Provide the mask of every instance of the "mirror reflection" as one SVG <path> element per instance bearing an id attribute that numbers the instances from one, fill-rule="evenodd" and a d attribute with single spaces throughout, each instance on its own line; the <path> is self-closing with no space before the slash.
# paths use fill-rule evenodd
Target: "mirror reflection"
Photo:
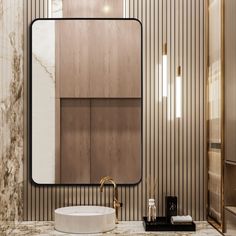
<path id="1" fill-rule="evenodd" d="M 31 117 L 32 121 L 31 134 L 32 148 L 31 152 L 32 164 L 32 180 L 39 184 L 98 184 L 102 176 L 111 176 L 119 184 L 134 184 L 139 182 L 141 178 L 141 162 L 142 98 L 141 59 L 141 25 L 137 20 L 127 19 L 62 19 L 54 20 L 35 20 L 32 25 L 32 59 L 31 64 L 32 68 L 31 89 Z"/>

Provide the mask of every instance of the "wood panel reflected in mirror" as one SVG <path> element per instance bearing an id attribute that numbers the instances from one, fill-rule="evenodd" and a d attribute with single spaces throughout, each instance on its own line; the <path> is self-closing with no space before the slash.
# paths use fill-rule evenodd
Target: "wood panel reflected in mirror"
<path id="1" fill-rule="evenodd" d="M 102 19 L 67 19 L 63 20 L 37 20 L 32 25 L 32 137 L 32 178 L 36 183 L 47 184 L 97 184 L 102 176 L 111 175 L 118 184 L 131 184 L 138 183 L 141 178 L 141 144 L 142 116 L 141 53 L 141 25 L 137 20 L 113 19 L 106 20 Z M 42 60 L 47 65 L 44 71 L 39 70 Z M 43 154 L 38 150 L 44 150 Z"/>

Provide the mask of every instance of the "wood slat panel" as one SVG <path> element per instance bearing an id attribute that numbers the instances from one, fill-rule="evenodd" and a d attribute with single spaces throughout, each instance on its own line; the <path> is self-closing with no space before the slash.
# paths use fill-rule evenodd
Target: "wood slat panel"
<path id="1" fill-rule="evenodd" d="M 122 3 L 123 0 L 98 0 L 100 1 L 94 0 L 78 0 L 80 1 L 72 0 L 65 0 L 67 1 L 63 1 L 63 17 L 91 17 L 89 16 L 98 17 L 122 17 L 123 11 L 122 13 L 123 8 Z"/>
<path id="2" fill-rule="evenodd" d="M 90 138 L 90 116 L 91 118 L 90 109 L 90 99 L 61 99 L 60 105 L 61 107 L 60 132 L 60 156 L 56 158 L 61 162 L 60 175 L 60 183 L 66 184 L 75 183 L 87 183 L 87 184 L 91 183 L 90 178 L 90 168 L 91 164 L 90 155 Z"/>
<path id="3" fill-rule="evenodd" d="M 91 102 L 91 172 L 90 170 L 91 178 L 91 183 L 98 183 L 103 176 L 112 176 L 118 184 L 127 183 L 136 183 L 140 181 L 141 177 L 140 172 L 141 174 L 141 99 L 123 99 L 92 99 Z M 121 175 L 121 173 L 125 173 L 125 175 Z"/>
<path id="4" fill-rule="evenodd" d="M 78 97 L 93 97 L 97 98 L 102 97 L 141 97 L 141 88 L 140 84 L 141 78 L 141 27 L 138 21 L 132 20 L 127 21 L 121 20 L 110 20 L 106 21 L 94 20 L 89 20 L 71 21 L 67 20 L 65 21 L 57 21 L 56 24 L 58 46 L 57 47 L 59 60 L 57 65 L 59 73 L 56 78 L 60 85 L 59 97 Z M 70 40 L 74 38 L 77 40 Z"/>
<path id="5" fill-rule="evenodd" d="M 142 180 L 137 186 L 118 186 L 119 198 L 124 204 L 119 216 L 123 220 L 141 220 L 142 216 L 146 214 L 147 203 L 150 185 L 157 178 L 156 198 L 158 205 L 158 215 L 164 215 L 165 194 L 178 194 L 179 212 L 192 215 L 195 220 L 203 220 L 206 216 L 206 188 L 205 180 L 206 156 L 205 152 L 206 144 L 205 103 L 205 70 L 204 17 L 205 13 L 204 0 L 124 0 L 125 17 L 136 17 L 143 23 L 143 151 Z M 55 201 L 55 207 L 78 204 L 106 204 L 111 200 L 112 190 L 107 187 L 106 192 L 107 196 L 100 194 L 98 187 L 87 187 L 81 186 L 65 187 L 40 187 L 31 185 L 29 178 L 29 166 L 25 160 L 24 208 L 24 220 L 41 219 L 53 220 L 53 201 Z M 175 118 L 175 84 L 176 68 L 180 64 L 182 68 L 182 116 L 179 120 Z M 167 98 L 162 98 L 162 47 L 166 41 L 168 45 L 168 75 L 169 89 Z M 25 33 L 27 37 L 27 26 L 35 16 L 35 11 L 30 7 L 36 2 L 27 0 L 25 4 Z M 48 12 L 44 7 L 44 12 L 36 13 L 40 16 L 48 17 Z M 27 58 L 25 58 L 25 71 L 27 71 Z M 71 16 L 81 16 L 78 11 Z M 46 1 L 39 1 L 40 5 L 48 2 Z M 29 43 L 25 36 L 25 46 Z M 87 17 L 96 15 L 92 13 Z M 180 47 L 177 41 L 181 42 Z M 36 11 L 40 10 L 36 6 Z M 47 214 L 43 214 L 46 210 Z"/>

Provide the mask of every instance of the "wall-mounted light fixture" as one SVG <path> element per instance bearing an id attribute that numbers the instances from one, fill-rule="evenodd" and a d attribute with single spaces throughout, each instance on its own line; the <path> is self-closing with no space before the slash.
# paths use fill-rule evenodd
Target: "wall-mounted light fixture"
<path id="1" fill-rule="evenodd" d="M 162 85 L 162 89 L 163 97 L 167 97 L 168 93 L 168 70 L 167 53 L 167 44 L 165 43 L 163 47 L 163 51 L 162 66 L 162 79 L 163 77 Z"/>
<path id="2" fill-rule="evenodd" d="M 176 118 L 180 118 L 182 114 L 182 83 L 181 72 L 181 68 L 179 65 L 177 69 L 176 84 Z"/>

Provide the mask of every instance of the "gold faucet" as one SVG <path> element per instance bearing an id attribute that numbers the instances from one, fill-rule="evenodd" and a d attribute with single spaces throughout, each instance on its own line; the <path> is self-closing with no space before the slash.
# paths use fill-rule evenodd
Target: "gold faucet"
<path id="1" fill-rule="evenodd" d="M 122 203 L 118 201 L 118 191 L 117 186 L 115 182 L 111 177 L 107 176 L 102 178 L 101 177 L 100 184 L 100 191 L 103 192 L 103 187 L 105 183 L 109 183 L 113 184 L 113 208 L 115 209 L 116 219 L 116 224 L 118 224 L 118 210 L 121 206 L 122 208 Z"/>

